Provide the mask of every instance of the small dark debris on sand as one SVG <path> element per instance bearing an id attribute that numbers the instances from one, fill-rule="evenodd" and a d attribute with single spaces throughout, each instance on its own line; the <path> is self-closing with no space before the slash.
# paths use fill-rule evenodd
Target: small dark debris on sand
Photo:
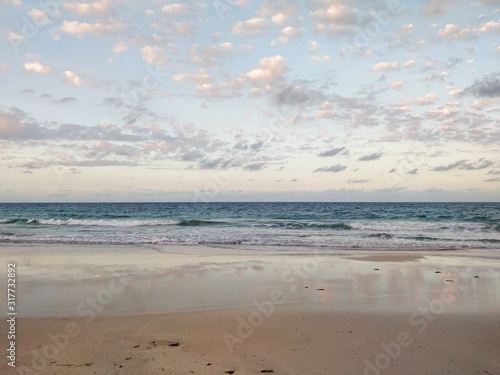
<path id="1" fill-rule="evenodd" d="M 448 280 L 445 281 L 447 282 L 454 282 L 454 280 L 452 280 L 448 279 Z"/>
<path id="2" fill-rule="evenodd" d="M 275 372 L 271 369 L 265 369 L 260 371 L 262 373 L 273 373 Z"/>
<path id="3" fill-rule="evenodd" d="M 320 291 L 324 291 L 326 289 L 323 288 L 319 288 L 316 290 Z"/>
<path id="4" fill-rule="evenodd" d="M 378 268 L 374 268 L 375 271 L 380 271 L 380 269 Z"/>
<path id="5" fill-rule="evenodd" d="M 441 273 L 441 271 L 435 271 L 436 275 L 437 274 Z"/>
<path id="6" fill-rule="evenodd" d="M 227 370 L 229 371 L 225 371 L 225 373 L 229 374 L 233 374 L 236 372 L 233 370 Z"/>
<path id="7" fill-rule="evenodd" d="M 179 342 L 171 342 L 167 344 L 169 345 L 167 346 L 174 347 L 175 347 L 179 346 Z"/>
<path id="8" fill-rule="evenodd" d="M 479 278 L 479 276 L 477 275 L 475 275 L 474 278 Z"/>

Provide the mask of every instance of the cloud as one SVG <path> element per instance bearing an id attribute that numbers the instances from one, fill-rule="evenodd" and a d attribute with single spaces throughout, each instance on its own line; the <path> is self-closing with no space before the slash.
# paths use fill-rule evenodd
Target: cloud
<path id="1" fill-rule="evenodd" d="M 44 25 L 50 24 L 50 21 L 48 16 L 44 11 L 39 9 L 34 8 L 32 9 L 26 13 L 29 18 L 37 25 L 43 26 Z"/>
<path id="2" fill-rule="evenodd" d="M 407 172 L 407 174 L 411 175 L 415 175 L 418 174 L 418 169 L 416 168 L 413 169 Z"/>
<path id="3" fill-rule="evenodd" d="M 464 89 L 463 92 L 466 95 L 471 95 L 477 97 L 485 97 L 489 98 L 500 97 L 500 73 L 496 72 L 496 73 L 487 74 L 482 78 L 477 80 L 471 85 Z"/>
<path id="4" fill-rule="evenodd" d="M 0 139 L 37 139 L 42 138 L 42 128 L 31 118 L 23 111 L 14 107 L 8 111 L 0 110 Z"/>
<path id="5" fill-rule="evenodd" d="M 336 148 L 333 148 L 331 149 L 320 153 L 318 156 L 322 157 L 326 157 L 333 156 L 337 155 L 343 151 L 346 151 L 346 147 L 340 147 Z"/>
<path id="6" fill-rule="evenodd" d="M 236 23 L 232 28 L 232 33 L 236 35 L 246 35 L 244 36 L 260 35 L 266 33 L 269 22 L 266 18 L 254 18 L 245 21 L 241 21 Z"/>
<path id="7" fill-rule="evenodd" d="M 339 165 L 334 165 L 326 167 L 322 167 L 315 170 L 312 172 L 327 172 L 338 173 L 344 171 L 347 167 L 348 166 L 344 166 L 337 164 Z"/>
<path id="8" fill-rule="evenodd" d="M 378 152 L 380 153 L 374 153 L 362 156 L 363 157 L 358 158 L 358 161 L 371 161 L 380 159 L 382 155 L 382 152 Z"/>
<path id="9" fill-rule="evenodd" d="M 74 124 L 62 123 L 52 123 L 44 124 L 36 121 L 25 112 L 15 106 L 7 110 L 0 109 L 0 139 L 31 140 L 80 140 L 84 139 L 91 140 L 139 141 L 144 139 L 144 137 L 123 133 L 122 129 L 114 125 L 108 124 L 102 124 L 95 126 L 86 126 Z M 75 102 L 76 98 L 66 97 L 57 101 L 61 103 L 66 103 Z"/>
<path id="10" fill-rule="evenodd" d="M 56 101 L 56 102 L 63 103 L 69 103 L 78 102 L 78 100 L 76 98 L 72 97 L 66 97 L 62 98 Z"/>
<path id="11" fill-rule="evenodd" d="M 305 30 L 304 28 L 288 26 L 289 27 L 286 27 L 281 30 L 281 34 L 285 37 L 290 38 L 295 38 L 299 37 L 303 34 Z"/>
<path id="12" fill-rule="evenodd" d="M 196 64 L 204 66 L 213 66 L 220 63 L 223 59 L 235 55 L 234 45 L 230 42 L 225 42 L 220 44 L 205 46 L 199 45 L 195 45 L 191 46 L 188 50 L 188 57 L 190 61 Z"/>
<path id="13" fill-rule="evenodd" d="M 443 16 L 445 15 L 447 11 L 446 6 L 450 1 L 451 0 L 428 0 L 426 4 L 424 5 L 423 12 L 424 15 L 430 17 L 438 17 Z"/>
<path id="14" fill-rule="evenodd" d="M 256 163 L 251 163 L 244 166 L 243 169 L 247 171 L 255 171 L 262 170 L 265 166 L 266 164 L 262 162 L 254 162 Z"/>
<path id="15" fill-rule="evenodd" d="M 44 65 L 37 61 L 33 62 L 28 62 L 24 63 L 23 67 L 25 72 L 32 73 L 47 75 L 52 73 L 52 68 L 48 66 Z"/>
<path id="16" fill-rule="evenodd" d="M 318 9 L 311 12 L 309 14 L 316 22 L 314 29 L 315 34 L 326 34 L 332 37 L 355 32 L 357 28 L 359 10 L 356 8 L 350 8 L 350 7 L 340 3 L 331 3 L 326 9 L 325 4 L 318 2 Z"/>
<path id="17" fill-rule="evenodd" d="M 352 184 L 366 183 L 371 181 L 372 180 L 362 179 L 351 179 L 347 181 L 347 183 Z"/>
<path id="18" fill-rule="evenodd" d="M 162 7 L 161 10 L 164 14 L 166 14 L 170 16 L 181 16 L 189 14 L 189 9 L 187 5 L 183 4 L 176 3 L 174 4 L 168 4 Z"/>
<path id="19" fill-rule="evenodd" d="M 112 8 L 110 1 L 105 0 L 103 1 L 97 1 L 90 3 L 68 2 L 63 5 L 64 9 L 74 14 L 79 16 L 92 15 L 99 15 L 101 16 L 109 13 Z"/>
<path id="20" fill-rule="evenodd" d="M 10 71 L 10 67 L 2 63 L 0 63 L 0 71 L 1 71 L 6 73 Z"/>
<path id="21" fill-rule="evenodd" d="M 17 6 L 15 7 L 22 5 L 22 1 L 20 0 L 1 0 L 2 3 Z"/>
<path id="22" fill-rule="evenodd" d="M 288 71 L 288 67 L 284 64 L 285 60 L 282 56 L 277 55 L 273 57 L 267 57 L 260 59 L 258 64 L 258 68 L 252 70 L 245 74 L 245 78 L 249 80 L 248 81 L 257 86 L 264 86 L 274 82 L 281 78 L 284 73 Z"/>
<path id="23" fill-rule="evenodd" d="M 277 105 L 282 106 L 307 106 L 315 104 L 319 102 L 324 99 L 324 95 L 318 91 L 312 90 L 300 86 L 290 85 L 277 93 L 274 97 L 274 101 Z"/>
<path id="24" fill-rule="evenodd" d="M 468 170 L 478 170 L 487 168 L 495 163 L 492 161 L 481 158 L 475 163 L 470 163 L 465 160 L 460 160 L 453 163 L 447 165 L 443 165 L 432 168 L 432 171 L 442 172 L 443 171 L 448 171 L 453 169 Z"/>
<path id="25" fill-rule="evenodd" d="M 82 37 L 87 34 L 94 35 L 100 35 L 111 34 L 123 30 L 128 26 L 118 21 L 114 20 L 110 20 L 105 23 L 99 22 L 92 24 L 92 23 L 73 21 L 64 21 L 60 29 L 63 32 L 69 35 L 78 37 Z"/>
<path id="26" fill-rule="evenodd" d="M 152 64 L 157 63 L 162 64 L 165 62 L 165 58 L 161 55 L 163 55 L 163 49 L 159 47 L 147 45 L 139 49 L 142 57 L 148 64 Z"/>
<path id="27" fill-rule="evenodd" d="M 24 41 L 25 39 L 25 37 L 23 35 L 13 32 L 9 30 L 6 34 L 5 37 L 7 40 L 12 41 Z"/>
<path id="28" fill-rule="evenodd" d="M 128 47 L 126 43 L 122 42 L 118 42 L 112 47 L 112 51 L 115 53 L 119 54 L 128 50 Z"/>
<path id="29" fill-rule="evenodd" d="M 74 85 L 79 86 L 83 83 L 82 82 L 80 78 L 76 73 L 69 71 L 65 71 L 64 74 L 64 81 L 70 83 Z"/>
<path id="30" fill-rule="evenodd" d="M 500 182 L 500 178 L 492 178 L 488 179 L 483 180 L 486 182 Z"/>
<path id="31" fill-rule="evenodd" d="M 392 88 L 396 90 L 401 90 L 404 86 L 405 85 L 404 81 L 400 80 L 395 80 L 397 81 L 392 82 L 390 86 Z"/>
<path id="32" fill-rule="evenodd" d="M 452 40 L 463 39 L 467 39 L 477 37 L 481 33 L 498 33 L 500 30 L 500 22 L 489 21 L 489 22 L 477 26 L 469 27 L 461 27 L 455 24 L 448 24 L 437 32 L 438 35 L 446 39 Z"/>
<path id="33" fill-rule="evenodd" d="M 402 65 L 406 68 L 411 68 L 415 66 L 416 62 L 415 60 L 409 60 Z"/>
<path id="34" fill-rule="evenodd" d="M 381 62 L 376 64 L 371 67 L 371 71 L 376 72 L 380 72 L 380 71 L 384 72 L 393 71 L 399 70 L 399 66 L 398 62 L 392 62 L 394 63 L 386 62 Z"/>

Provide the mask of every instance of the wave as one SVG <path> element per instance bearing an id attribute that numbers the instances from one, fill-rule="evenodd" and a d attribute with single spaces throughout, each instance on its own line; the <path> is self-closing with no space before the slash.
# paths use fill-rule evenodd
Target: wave
<path id="1" fill-rule="evenodd" d="M 32 218 L 30 219 L 1 219 L 0 224 L 13 224 L 36 225 L 73 226 L 97 226 L 120 227 L 150 226 L 154 226 L 175 225 L 179 224 L 179 221 L 167 220 L 115 220 L 93 219 L 38 219 Z"/>
<path id="2" fill-rule="evenodd" d="M 213 246 L 243 246 L 242 250 L 247 246 L 263 246 L 286 250 L 287 247 L 312 248 L 326 248 L 347 250 L 352 249 L 380 250 L 393 249 L 403 250 L 410 249 L 432 250 L 465 248 L 476 249 L 497 249 L 500 240 L 490 239 L 457 241 L 441 240 L 431 237 L 422 236 L 411 239 L 407 237 L 405 242 L 397 241 L 386 241 L 382 238 L 374 238 L 370 241 L 360 239 L 338 240 L 309 241 L 304 239 L 294 238 L 264 238 L 260 237 L 242 238 L 203 238 L 198 236 L 182 238 L 156 237 L 146 238 L 135 238 L 126 236 L 100 237 L 90 236 L 86 237 L 64 236 L 48 236 L 38 235 L 20 236 L 3 233 L 0 236 L 0 244 L 15 243 L 55 245 L 61 244 L 68 245 L 135 245 L 140 246 L 157 245 L 194 246 L 198 245 Z"/>
<path id="3" fill-rule="evenodd" d="M 345 230 L 349 230 L 353 229 L 349 224 L 345 223 L 322 223 L 300 222 L 267 222 L 261 223 L 252 224 L 253 227 L 260 228 L 269 228 L 292 229 L 324 229 Z"/>
<path id="4" fill-rule="evenodd" d="M 196 226 L 215 225 L 223 225 L 228 223 L 221 221 L 200 220 L 195 220 L 193 219 L 191 220 L 183 220 L 177 223 L 176 225 L 183 226 Z"/>
<path id="5" fill-rule="evenodd" d="M 396 237 L 392 234 L 388 233 L 371 233 L 373 234 L 369 234 L 365 237 L 374 238 L 376 238 L 391 239 Z"/>
<path id="6" fill-rule="evenodd" d="M 494 230 L 494 226 L 482 223 L 445 223 L 445 224 L 438 222 L 412 222 L 352 222 L 348 224 L 353 230 L 390 233 L 397 232 L 411 232 L 415 231 L 422 232 L 484 232 Z"/>

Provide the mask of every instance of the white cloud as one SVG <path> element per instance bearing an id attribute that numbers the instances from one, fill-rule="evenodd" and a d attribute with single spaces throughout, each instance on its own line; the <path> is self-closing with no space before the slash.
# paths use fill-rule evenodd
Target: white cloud
<path id="1" fill-rule="evenodd" d="M 191 46 L 188 50 L 188 57 L 191 62 L 204 66 L 213 66 L 217 62 L 219 62 L 223 59 L 234 54 L 234 45 L 230 42 L 225 42 L 214 45 L 207 46 L 195 45 Z"/>
<path id="2" fill-rule="evenodd" d="M 84 36 L 86 34 L 99 35 L 107 34 L 122 30 L 127 26 L 121 22 L 114 20 L 110 21 L 105 23 L 98 22 L 93 24 L 85 22 L 71 21 L 64 21 L 60 29 L 62 31 L 67 34 L 75 36 L 80 37 Z"/>
<path id="3" fill-rule="evenodd" d="M 289 27 L 286 27 L 281 30 L 281 34 L 285 37 L 290 38 L 294 38 L 299 37 L 303 34 L 304 30 L 303 28 L 297 27 L 287 26 Z"/>
<path id="4" fill-rule="evenodd" d="M 390 71 L 394 71 L 399 70 L 399 64 L 396 62 L 391 63 L 389 62 L 381 62 L 376 64 L 371 67 L 371 71 L 376 72 L 383 71 L 385 72 Z"/>
<path id="5" fill-rule="evenodd" d="M 279 44 L 284 44 L 284 45 L 288 44 L 288 38 L 286 37 L 280 37 L 275 40 L 271 41 L 270 44 L 271 46 L 275 46 Z"/>
<path id="6" fill-rule="evenodd" d="M 0 71 L 4 72 L 8 72 L 10 71 L 10 67 L 2 63 L 0 63 Z"/>
<path id="7" fill-rule="evenodd" d="M 410 60 L 406 62 L 405 62 L 403 66 L 406 68 L 411 68 L 415 66 L 416 62 L 415 60 Z"/>
<path id="8" fill-rule="evenodd" d="M 52 68 L 48 66 L 44 65 L 37 61 L 33 62 L 28 62 L 24 63 L 23 67 L 25 72 L 42 74 L 45 75 L 52 73 Z"/>
<path id="9" fill-rule="evenodd" d="M 128 47 L 126 43 L 124 42 L 118 42 L 120 43 L 116 43 L 112 48 L 112 50 L 113 52 L 118 54 L 124 52 L 128 50 Z"/>
<path id="10" fill-rule="evenodd" d="M 318 34 L 326 33 L 331 36 L 339 35 L 356 31 L 359 11 L 357 8 L 351 8 L 343 4 L 336 3 L 329 6 L 326 10 L 324 4 L 319 4 L 318 9 L 314 11 L 310 12 L 310 16 L 316 20 L 317 22 L 314 28 L 314 32 Z"/>
<path id="11" fill-rule="evenodd" d="M 21 0 L 1 0 L 2 3 L 11 5 L 18 6 L 22 5 L 22 4 Z"/>
<path id="12" fill-rule="evenodd" d="M 319 48 L 320 47 L 320 43 L 316 41 L 312 40 L 313 41 L 309 41 L 310 52 L 312 53 L 316 52 Z"/>
<path id="13" fill-rule="evenodd" d="M 416 102 L 420 105 L 429 105 L 434 103 L 439 99 L 438 95 L 434 92 L 429 92 L 428 94 L 423 97 L 419 98 L 416 99 Z"/>
<path id="14" fill-rule="evenodd" d="M 317 56 L 312 56 L 311 58 L 313 62 L 317 63 L 326 62 L 331 60 L 331 56 L 329 55 L 319 55 Z"/>
<path id="15" fill-rule="evenodd" d="M 161 9 L 164 14 L 175 16 L 185 15 L 189 13 L 188 12 L 189 8 L 184 4 L 174 3 L 176 4 L 168 4 L 162 7 Z"/>
<path id="16" fill-rule="evenodd" d="M 111 2 L 106 0 L 102 1 L 96 1 L 92 3 L 64 3 L 64 9 L 76 15 L 82 16 L 87 15 L 104 15 L 109 13 L 111 9 Z"/>
<path id="17" fill-rule="evenodd" d="M 76 73 L 69 71 L 65 71 L 64 74 L 64 81 L 72 84 L 78 86 L 82 84 L 82 82 L 80 78 Z"/>
<path id="18" fill-rule="evenodd" d="M 437 32 L 438 35 L 444 38 L 451 39 L 463 39 L 476 37 L 480 33 L 493 33 L 500 32 L 500 22 L 489 21 L 489 22 L 476 26 L 463 28 L 455 24 L 448 24 Z"/>
<path id="19" fill-rule="evenodd" d="M 429 0 L 425 5 L 423 11 L 424 15 L 431 17 L 436 17 L 443 16 L 446 14 L 447 10 L 445 6 L 451 1 L 449 0 Z"/>
<path id="20" fill-rule="evenodd" d="M 252 70 L 246 73 L 245 77 L 253 84 L 257 86 L 264 86 L 273 82 L 280 78 L 289 68 L 284 64 L 285 60 L 282 56 L 276 55 L 278 56 L 263 58 L 259 60 L 258 68 Z"/>
<path id="21" fill-rule="evenodd" d="M 16 41 L 25 40 L 25 38 L 20 34 L 18 34 L 9 30 L 6 35 L 7 40 L 12 41 Z"/>
<path id="22" fill-rule="evenodd" d="M 189 23 L 185 22 L 175 22 L 170 25 L 171 28 L 176 34 L 184 36 L 188 36 L 193 34 L 195 29 L 195 26 Z"/>
<path id="23" fill-rule="evenodd" d="M 154 64 L 155 62 L 162 63 L 166 60 L 162 57 L 163 51 L 163 49 L 159 47 L 147 45 L 141 48 L 140 49 L 141 55 L 144 60 L 149 64 Z"/>
<path id="24" fill-rule="evenodd" d="M 448 94 L 452 96 L 460 95 L 463 94 L 463 90 L 457 89 L 453 90 L 451 90 Z"/>
<path id="25" fill-rule="evenodd" d="M 236 23 L 232 28 L 232 33 L 236 35 L 257 35 L 265 33 L 269 24 L 268 20 L 264 18 L 254 18 L 245 21 L 241 21 Z"/>
<path id="26" fill-rule="evenodd" d="M 279 13 L 272 16 L 271 19 L 275 24 L 280 26 L 284 24 L 288 17 L 284 14 L 283 13 Z"/>
<path id="27" fill-rule="evenodd" d="M 44 11 L 39 9 L 34 8 L 32 9 L 26 13 L 29 18 L 36 24 L 34 25 L 42 26 L 50 23 L 49 17 L 48 16 Z"/>
<path id="28" fill-rule="evenodd" d="M 213 80 L 213 76 L 210 75 L 203 70 L 201 70 L 194 74 L 176 74 L 172 76 L 172 80 L 175 82 L 181 82 L 190 81 L 198 85 L 206 84 L 208 82 Z"/>
<path id="29" fill-rule="evenodd" d="M 397 90 L 401 90 L 404 86 L 405 82 L 401 80 L 397 80 L 393 82 L 392 82 L 390 86 L 392 88 Z"/>

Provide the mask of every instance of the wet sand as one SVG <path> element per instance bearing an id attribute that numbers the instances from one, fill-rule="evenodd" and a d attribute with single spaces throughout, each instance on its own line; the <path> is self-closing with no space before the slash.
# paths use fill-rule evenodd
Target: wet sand
<path id="1" fill-rule="evenodd" d="M 4 267 L 10 260 L 17 263 L 16 369 L 10 368 L 5 358 L 0 365 L 1 374 L 136 374 L 140 373 L 191 374 L 255 374 L 264 373 L 287 374 L 447 374 L 500 374 L 500 260 L 494 252 L 470 251 L 411 253 L 326 252 L 322 250 L 307 256 L 259 249 L 167 248 L 68 246 L 32 246 L 2 245 L 0 249 L 0 258 Z M 0 324 L 3 346 L 8 350 L 8 322 L 5 318 Z M 2 305 L 6 305 L 6 295 L 1 295 Z M 7 283 L 3 273 L 2 284 Z"/>

